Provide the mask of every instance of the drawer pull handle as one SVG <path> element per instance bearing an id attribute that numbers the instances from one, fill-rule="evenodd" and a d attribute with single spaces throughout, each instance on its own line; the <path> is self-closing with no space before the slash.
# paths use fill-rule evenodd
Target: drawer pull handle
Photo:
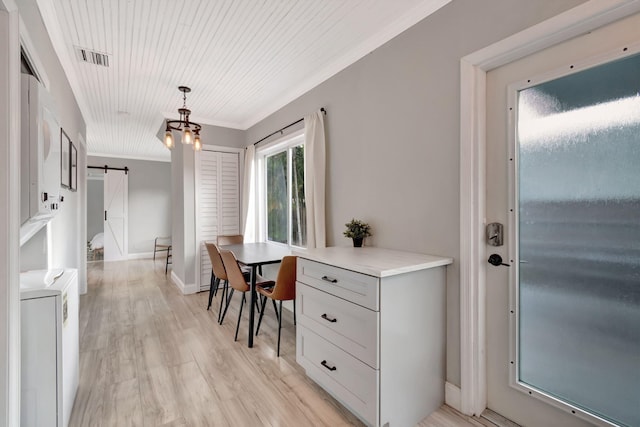
<path id="1" fill-rule="evenodd" d="M 336 323 L 337 321 L 337 319 L 335 318 L 330 318 L 326 313 L 321 316 L 321 317 L 326 320 L 332 323 Z"/>
<path id="2" fill-rule="evenodd" d="M 321 363 L 321 365 L 325 367 L 327 369 L 331 371 L 336 371 L 337 368 L 334 366 L 330 366 L 328 365 L 326 360 L 323 360 Z"/>
<path id="3" fill-rule="evenodd" d="M 321 278 L 324 282 L 325 281 L 332 283 L 337 283 L 338 281 L 337 279 L 326 276 L 324 276 Z"/>

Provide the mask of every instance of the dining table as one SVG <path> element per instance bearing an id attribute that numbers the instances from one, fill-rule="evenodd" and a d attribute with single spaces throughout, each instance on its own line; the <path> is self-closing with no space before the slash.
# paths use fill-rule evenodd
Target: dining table
<path id="1" fill-rule="evenodd" d="M 221 249 L 229 250 L 233 253 L 240 264 L 247 266 L 251 268 L 250 283 L 250 302 L 249 319 L 248 348 L 253 347 L 254 326 L 255 306 L 257 301 L 256 282 L 259 268 L 264 265 L 281 263 L 283 257 L 291 254 L 291 249 L 287 246 L 273 243 L 263 242 L 257 243 L 247 243 L 227 245 L 220 246 Z"/>

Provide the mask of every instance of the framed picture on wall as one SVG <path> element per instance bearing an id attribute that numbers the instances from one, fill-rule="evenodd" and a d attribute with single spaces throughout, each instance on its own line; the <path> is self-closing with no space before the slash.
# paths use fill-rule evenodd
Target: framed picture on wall
<path id="1" fill-rule="evenodd" d="M 70 169 L 71 153 L 70 153 L 72 144 L 71 141 L 62 128 L 61 130 L 61 144 L 60 148 L 61 158 L 61 186 L 64 188 L 70 188 L 71 186 L 70 177 L 71 179 Z"/>
<path id="2" fill-rule="evenodd" d="M 77 156 L 77 150 L 74 144 L 71 142 L 70 161 L 70 187 L 71 191 L 77 191 L 77 171 L 78 167 Z"/>

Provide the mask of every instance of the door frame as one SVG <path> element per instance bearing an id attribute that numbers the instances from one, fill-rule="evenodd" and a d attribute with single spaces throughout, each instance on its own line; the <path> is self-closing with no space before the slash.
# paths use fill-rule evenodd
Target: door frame
<path id="1" fill-rule="evenodd" d="M 460 396 L 451 396 L 452 402 L 463 414 L 479 416 L 487 406 L 486 355 L 486 331 L 485 310 L 486 304 L 485 277 L 486 272 L 485 235 L 486 180 L 485 175 L 486 145 L 486 74 L 491 70 L 640 11 L 640 0 L 591 0 L 509 37 L 463 57 L 460 63 L 460 289 L 460 347 L 461 373 Z"/>
<path id="2" fill-rule="evenodd" d="M 19 174 L 20 156 L 20 109 L 12 108 L 20 103 L 20 19 L 16 3 L 12 0 L 0 0 L 0 9 L 2 13 L 0 24 L 6 29 L 7 37 L 0 38 L 0 55 L 3 59 L 0 63 L 0 167 L 1 184 L 0 189 L 0 304 L 1 308 L 0 356 L 0 425 L 20 425 L 20 321 L 19 260 L 20 246 L 19 242 L 20 214 L 19 201 L 20 193 Z"/>

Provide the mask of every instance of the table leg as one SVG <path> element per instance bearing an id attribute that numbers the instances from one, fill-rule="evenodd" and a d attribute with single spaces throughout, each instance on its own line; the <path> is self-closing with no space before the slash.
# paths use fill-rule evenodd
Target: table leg
<path id="1" fill-rule="evenodd" d="M 253 347 L 254 323 L 254 318 L 256 299 L 256 286 L 257 270 L 257 266 L 253 265 L 251 270 L 250 293 L 250 307 L 249 316 L 248 339 L 248 347 L 251 348 Z"/>

